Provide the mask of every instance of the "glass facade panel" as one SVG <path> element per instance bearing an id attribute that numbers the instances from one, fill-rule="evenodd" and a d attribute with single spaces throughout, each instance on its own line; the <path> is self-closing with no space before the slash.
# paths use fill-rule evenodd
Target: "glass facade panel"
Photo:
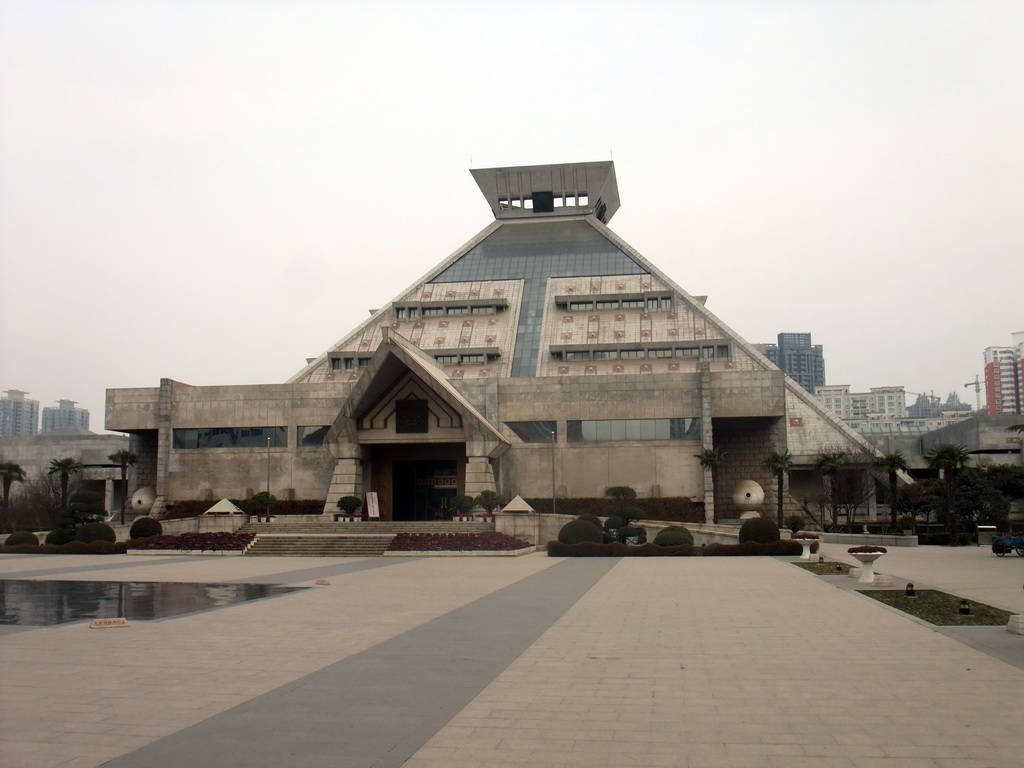
<path id="1" fill-rule="evenodd" d="M 700 418 L 673 418 L 666 419 L 596 420 L 571 420 L 566 423 L 567 441 L 572 442 L 671 440 L 689 440 L 696 441 L 700 439 Z"/>
<path id="2" fill-rule="evenodd" d="M 223 448 L 266 448 L 269 437 L 271 447 L 287 447 L 287 427 L 241 427 L 239 428 L 195 428 L 173 429 L 172 434 L 173 448 L 178 449 Z"/>
<path id="3" fill-rule="evenodd" d="M 556 421 L 530 421 L 528 422 L 506 422 L 506 424 L 523 442 L 530 443 L 551 443 L 553 435 L 556 431 Z"/>
<path id="4" fill-rule="evenodd" d="M 513 226 L 502 226 L 450 266 L 431 279 L 435 283 L 499 280 L 523 280 L 523 293 L 510 374 L 514 377 L 535 377 L 541 346 L 541 331 L 548 281 L 556 277 L 577 277 L 648 274 L 646 270 L 586 222 L 580 221 L 559 222 L 517 223 Z"/>
<path id="5" fill-rule="evenodd" d="M 313 425 L 309 426 L 299 426 L 297 429 L 297 446 L 301 447 L 322 445 L 330 428 L 330 425 Z"/>

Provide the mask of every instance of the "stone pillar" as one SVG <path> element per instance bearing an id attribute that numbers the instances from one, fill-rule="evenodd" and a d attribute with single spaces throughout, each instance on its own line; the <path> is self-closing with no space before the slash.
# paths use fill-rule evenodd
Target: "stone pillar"
<path id="1" fill-rule="evenodd" d="M 712 450 L 714 447 L 712 419 L 711 392 L 711 379 L 710 364 L 701 362 L 700 369 L 701 428 L 701 435 L 702 449 Z M 708 467 L 704 472 L 704 490 L 705 524 L 713 524 L 715 517 L 715 491 L 712 471 Z"/>
<path id="2" fill-rule="evenodd" d="M 494 476 L 489 459 L 485 456 L 468 456 L 465 473 L 465 495 L 474 498 L 484 491 L 497 491 Z"/>
<path id="3" fill-rule="evenodd" d="M 337 511 L 337 500 L 345 496 L 363 496 L 363 474 L 361 458 L 356 457 L 337 458 L 335 469 L 333 473 L 323 511 L 324 514 L 332 514 Z"/>
<path id="4" fill-rule="evenodd" d="M 161 378 L 158 402 L 158 417 L 157 460 L 155 486 L 156 498 L 149 515 L 158 519 L 164 514 L 169 493 L 169 461 L 172 448 L 172 437 L 171 414 L 173 398 L 173 380 L 166 378 Z"/>

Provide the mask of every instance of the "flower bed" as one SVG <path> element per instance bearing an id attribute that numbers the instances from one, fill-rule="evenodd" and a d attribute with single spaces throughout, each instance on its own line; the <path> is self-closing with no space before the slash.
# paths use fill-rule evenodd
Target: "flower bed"
<path id="1" fill-rule="evenodd" d="M 388 552 L 514 552 L 526 549 L 533 549 L 532 545 L 508 535 L 495 532 L 483 533 L 397 533 L 388 547 Z"/>
<path id="2" fill-rule="evenodd" d="M 176 535 L 164 536 L 158 536 L 130 541 L 128 545 L 130 550 L 154 551 L 165 551 L 169 550 L 189 552 L 194 551 L 209 551 L 242 552 L 251 544 L 255 537 L 253 533 L 207 532 L 190 532 Z"/>
<path id="3" fill-rule="evenodd" d="M 820 538 L 814 534 L 798 534 L 793 536 L 792 535 L 792 540 L 801 541 L 816 541 Z"/>
<path id="4" fill-rule="evenodd" d="M 846 551 L 850 554 L 883 554 L 887 553 L 887 549 L 881 546 L 867 545 L 861 545 L 859 546 L 851 547 Z"/>

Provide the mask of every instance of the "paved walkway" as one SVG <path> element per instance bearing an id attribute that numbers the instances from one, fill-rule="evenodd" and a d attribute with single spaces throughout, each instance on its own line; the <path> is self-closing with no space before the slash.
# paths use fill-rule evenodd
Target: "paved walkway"
<path id="1" fill-rule="evenodd" d="M 89 630 L 86 623 L 0 632 L 0 767 L 211 766 L 475 768 L 479 766 L 639 766 L 999 768 L 1024 765 L 1019 735 L 1024 659 L 1024 637 L 987 627 L 1007 643 L 998 652 L 909 618 L 849 589 L 852 579 L 813 576 L 778 558 L 556 559 L 539 554 L 513 559 L 146 558 L 130 556 L 0 556 L 2 578 L 176 581 L 253 581 L 311 586 L 306 591 L 174 619 L 133 623 L 126 629 Z M 877 570 L 1024 612 L 1024 558 L 995 558 L 981 549 L 941 550 L 893 549 Z"/>

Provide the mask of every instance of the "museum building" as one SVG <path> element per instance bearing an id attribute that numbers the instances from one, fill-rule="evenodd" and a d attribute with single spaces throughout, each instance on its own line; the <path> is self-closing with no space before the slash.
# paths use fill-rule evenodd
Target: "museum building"
<path id="1" fill-rule="evenodd" d="M 731 495 L 739 482 L 752 479 L 770 491 L 776 481 L 760 465 L 770 451 L 791 451 L 797 468 L 807 468 L 821 450 L 875 450 L 706 308 L 705 297 L 691 296 L 607 227 L 620 202 L 611 161 L 471 170 L 495 218 L 467 243 L 282 384 L 203 387 L 162 379 L 159 387 L 107 390 L 106 429 L 128 433 L 139 458 L 138 484 L 151 490 L 157 515 L 177 501 L 248 497 L 268 487 L 277 498 L 323 499 L 327 515 L 340 497 L 376 491 L 383 520 L 426 520 L 438 515 L 452 495 L 494 490 L 506 498 L 601 497 L 609 486 L 631 485 L 642 496 L 683 497 L 704 505 L 707 519 L 739 517 Z M 718 471 L 717 490 L 696 456 L 705 448 L 722 448 L 727 454 Z"/>

